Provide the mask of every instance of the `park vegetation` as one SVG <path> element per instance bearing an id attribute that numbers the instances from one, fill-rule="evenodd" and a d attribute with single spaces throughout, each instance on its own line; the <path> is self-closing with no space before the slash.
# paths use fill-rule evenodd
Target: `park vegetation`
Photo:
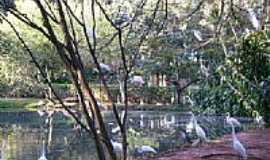
<path id="1" fill-rule="evenodd" d="M 222 115 L 227 112 L 240 116 L 254 116 L 258 113 L 263 116 L 266 122 L 270 124 L 270 64 L 269 60 L 270 50 L 270 35 L 269 26 L 270 5 L 268 1 L 254 0 L 249 1 L 211 0 L 190 1 L 164 0 L 121 0 L 117 1 L 109 0 L 78 0 L 74 1 L 62 0 L 0 0 L 0 96 L 18 98 L 46 98 L 53 103 L 59 103 L 95 141 L 99 160 L 117 159 L 102 116 L 99 102 L 105 102 L 108 108 L 113 110 L 114 115 L 121 132 L 123 148 L 123 158 L 127 158 L 127 117 L 128 109 L 135 104 L 158 104 L 171 106 L 176 106 L 180 109 L 188 106 L 192 111 L 208 114 Z M 64 102 L 64 98 L 77 96 L 79 101 L 78 109 L 83 115 L 85 122 L 78 118 Z M 122 115 L 118 103 L 122 105 Z"/>

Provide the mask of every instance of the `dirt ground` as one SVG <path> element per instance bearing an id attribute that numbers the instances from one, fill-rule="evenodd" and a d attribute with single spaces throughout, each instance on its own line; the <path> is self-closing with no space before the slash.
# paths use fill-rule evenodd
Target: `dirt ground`
<path id="1" fill-rule="evenodd" d="M 232 148 L 232 139 L 231 135 L 226 135 L 218 140 L 205 144 L 196 147 L 186 148 L 181 149 L 162 154 L 152 158 L 148 158 L 147 160 L 239 160 L 239 156 L 237 154 Z M 251 130 L 244 133 L 238 133 L 237 136 L 238 138 L 245 147 L 247 151 L 248 156 L 248 160 L 270 160 L 270 128 L 266 129 L 261 129 Z"/>

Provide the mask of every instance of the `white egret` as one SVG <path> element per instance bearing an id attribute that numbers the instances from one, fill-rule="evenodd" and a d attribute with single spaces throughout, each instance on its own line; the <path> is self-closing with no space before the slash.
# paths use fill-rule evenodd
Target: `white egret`
<path id="1" fill-rule="evenodd" d="M 137 150 L 138 153 L 141 154 L 145 154 L 150 153 L 157 154 L 157 151 L 153 148 L 150 146 L 142 145 L 144 146 L 139 147 Z"/>
<path id="2" fill-rule="evenodd" d="M 262 116 L 260 115 L 258 111 L 254 111 L 255 117 L 254 119 L 255 123 L 259 125 L 259 127 L 261 127 L 265 125 L 265 123 Z"/>
<path id="3" fill-rule="evenodd" d="M 229 112 L 225 113 L 227 114 L 226 119 L 226 121 L 228 124 L 236 126 L 241 127 L 241 123 L 236 119 L 232 117 L 230 117 L 230 113 Z"/>
<path id="4" fill-rule="evenodd" d="M 47 160 L 46 156 L 45 145 L 45 141 L 43 140 L 42 153 L 41 157 L 37 160 Z"/>
<path id="5" fill-rule="evenodd" d="M 193 123 L 195 130 L 196 134 L 201 142 L 208 142 L 208 139 L 206 138 L 206 134 L 202 127 L 198 124 L 196 119 L 194 115 L 193 116 L 193 112 L 192 115 Z"/>
<path id="6" fill-rule="evenodd" d="M 120 153 L 124 150 L 123 149 L 122 143 L 121 143 L 111 140 L 111 143 L 113 147 L 114 152 L 116 153 Z"/>
<path id="7" fill-rule="evenodd" d="M 235 134 L 235 128 L 233 124 L 230 124 L 232 128 L 232 132 L 233 144 L 233 148 L 240 156 L 243 160 L 247 160 L 247 155 L 246 150 L 242 144 L 238 139 Z"/>
<path id="8" fill-rule="evenodd" d="M 198 41 L 202 41 L 203 39 L 202 40 L 202 35 L 200 31 L 196 30 L 193 30 L 193 33 L 194 35 Z"/>

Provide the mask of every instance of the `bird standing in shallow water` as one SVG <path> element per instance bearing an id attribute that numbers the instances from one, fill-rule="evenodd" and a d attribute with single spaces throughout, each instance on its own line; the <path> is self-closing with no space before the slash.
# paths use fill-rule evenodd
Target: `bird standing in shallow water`
<path id="1" fill-rule="evenodd" d="M 247 155 L 246 150 L 242 144 L 238 139 L 235 134 L 235 128 L 233 124 L 231 124 L 232 130 L 233 145 L 233 149 L 240 155 L 240 159 L 241 157 L 243 160 L 247 160 Z"/>
<path id="2" fill-rule="evenodd" d="M 46 156 L 45 145 L 45 141 L 43 140 L 42 154 L 40 158 L 37 160 L 47 160 Z"/>

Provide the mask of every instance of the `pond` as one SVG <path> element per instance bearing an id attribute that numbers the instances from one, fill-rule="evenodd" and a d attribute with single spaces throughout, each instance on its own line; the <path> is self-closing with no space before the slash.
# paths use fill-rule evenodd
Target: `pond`
<path id="1" fill-rule="evenodd" d="M 84 132 L 80 132 L 72 120 L 61 113 L 54 113 L 52 119 L 47 119 L 46 116 L 41 117 L 37 112 L 0 112 L 0 159 L 9 160 L 37 160 L 42 154 L 44 152 L 49 160 L 96 160 L 95 146 L 93 142 Z M 144 145 L 148 145 L 153 147 L 160 153 L 174 148 L 183 146 L 188 140 L 183 138 L 186 127 L 190 120 L 191 115 L 189 113 L 169 112 L 139 111 L 133 111 L 129 113 L 128 123 L 129 135 L 128 139 L 129 143 L 129 159 L 134 159 L 134 157 L 141 156 L 135 153 L 135 148 Z M 205 129 L 207 136 L 211 139 L 230 133 L 231 130 L 229 126 L 224 123 L 224 117 L 214 117 L 198 116 L 197 119 L 199 124 Z M 117 127 L 112 117 L 112 112 L 104 112 L 107 126 L 110 131 L 110 136 L 116 141 L 120 141 L 120 136 L 116 128 Z M 251 119 L 243 118 L 238 118 L 243 125 L 241 130 L 245 130 L 254 127 L 253 121 Z M 193 132 L 187 134 L 188 139 L 195 139 L 196 137 Z"/>

